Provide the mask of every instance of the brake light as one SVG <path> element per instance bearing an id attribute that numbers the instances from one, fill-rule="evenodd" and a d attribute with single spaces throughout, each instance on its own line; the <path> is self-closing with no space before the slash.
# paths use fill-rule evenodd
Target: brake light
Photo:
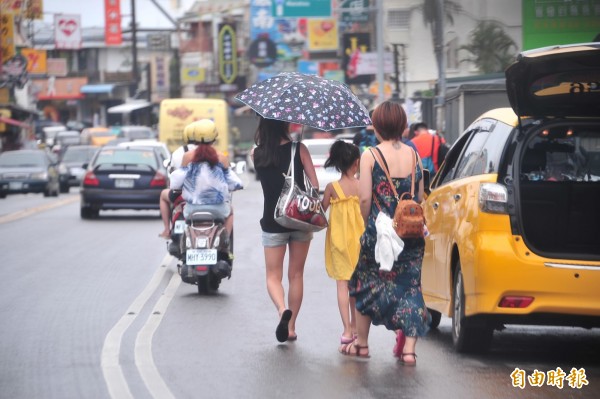
<path id="1" fill-rule="evenodd" d="M 479 198 L 479 204 L 481 211 L 489 213 L 503 214 L 507 214 L 507 204 L 508 200 L 506 187 L 502 185 L 493 183 L 484 183 L 480 185 Z"/>
<path id="2" fill-rule="evenodd" d="M 90 171 L 85 174 L 84 180 L 83 178 L 83 186 L 99 186 L 99 181 L 98 179 L 92 171 Z"/>
<path id="3" fill-rule="evenodd" d="M 504 296 L 501 300 L 498 307 L 509 308 L 525 308 L 533 302 L 534 298 L 526 296 L 520 297 L 522 296 Z"/>
<path id="4" fill-rule="evenodd" d="M 208 267 L 206 266 L 196 266 L 196 271 L 198 271 L 203 272 L 208 271 Z"/>
<path id="5" fill-rule="evenodd" d="M 162 173 L 158 172 L 154 175 L 154 176 L 150 183 L 151 188 L 152 187 L 165 187 L 167 186 L 167 182 L 166 178 Z"/>

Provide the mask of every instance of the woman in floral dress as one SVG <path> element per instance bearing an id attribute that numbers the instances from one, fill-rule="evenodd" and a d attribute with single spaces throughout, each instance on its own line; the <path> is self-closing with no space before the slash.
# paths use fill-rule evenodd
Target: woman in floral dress
<path id="1" fill-rule="evenodd" d="M 379 265 L 375 260 L 375 247 L 377 236 L 375 221 L 379 211 L 373 198 L 376 198 L 383 211 L 392 217 L 397 203 L 385 173 L 370 151 L 365 151 L 361 158 L 359 192 L 361 212 L 365 222 L 366 229 L 361 238 L 361 249 L 357 266 L 349 284 L 350 295 L 356 299 L 357 319 L 357 340 L 340 348 L 342 354 L 369 358 L 368 339 L 370 324 L 383 325 L 388 329 L 397 332 L 399 338 L 406 336 L 405 346 L 397 345 L 393 352 L 404 365 L 416 365 L 415 345 L 418 337 L 425 335 L 428 330 L 430 317 L 426 309 L 421 289 L 421 269 L 424 250 L 424 238 L 404 239 L 404 248 L 394 263 L 391 272 L 379 271 Z M 403 108 L 397 103 L 386 101 L 378 106 L 373 113 L 372 120 L 380 144 L 371 151 L 379 151 L 388 170 L 399 196 L 411 190 L 411 175 L 415 150 L 402 143 L 401 137 L 406 125 L 407 118 Z M 423 196 L 422 165 L 417 157 L 415 180 L 415 200 L 421 203 Z"/>

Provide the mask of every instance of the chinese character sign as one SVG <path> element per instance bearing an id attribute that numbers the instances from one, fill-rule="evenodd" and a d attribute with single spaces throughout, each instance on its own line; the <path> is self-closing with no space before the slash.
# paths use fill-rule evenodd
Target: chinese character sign
<path id="1" fill-rule="evenodd" d="M 21 53 L 27 60 L 27 72 L 33 74 L 45 74 L 47 71 L 47 54 L 46 50 L 42 50 L 27 48 L 22 48 Z"/>
<path id="2" fill-rule="evenodd" d="M 235 26 L 231 24 L 220 24 L 219 27 L 218 43 L 219 61 L 219 76 L 222 83 L 229 84 L 233 84 L 233 83 L 237 77 L 238 72 L 237 57 L 237 41 L 235 29 Z"/>
<path id="3" fill-rule="evenodd" d="M 11 58 L 16 54 L 15 50 L 14 37 L 14 16 L 9 13 L 2 13 L 0 16 L 0 62 L 3 62 Z"/>
<path id="4" fill-rule="evenodd" d="M 82 41 L 80 15 L 69 15 L 63 14 L 61 15 L 55 15 L 54 20 L 55 47 L 58 49 L 80 49 Z"/>
<path id="5" fill-rule="evenodd" d="M 120 13 L 120 0 L 105 0 L 105 41 L 106 45 L 118 45 L 122 44 L 121 14 Z"/>

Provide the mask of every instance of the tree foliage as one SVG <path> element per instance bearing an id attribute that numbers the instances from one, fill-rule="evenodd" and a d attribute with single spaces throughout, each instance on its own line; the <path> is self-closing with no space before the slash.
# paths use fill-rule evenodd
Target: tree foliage
<path id="1" fill-rule="evenodd" d="M 461 60 L 461 62 L 472 62 L 481 73 L 491 73 L 502 72 L 514 61 L 517 48 L 516 43 L 504 31 L 500 24 L 492 21 L 481 21 L 477 26 L 470 34 L 470 42 L 466 45 L 461 46 L 460 49 L 468 51 L 471 55 Z"/>

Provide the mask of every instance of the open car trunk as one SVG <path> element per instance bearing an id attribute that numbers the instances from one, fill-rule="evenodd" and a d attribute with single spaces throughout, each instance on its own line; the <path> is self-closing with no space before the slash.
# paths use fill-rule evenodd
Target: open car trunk
<path id="1" fill-rule="evenodd" d="M 598 125 L 576 126 L 562 126 L 541 130 L 537 136 L 528 142 L 521 159 L 521 170 L 519 182 L 521 223 L 523 238 L 532 251 L 551 257 L 579 259 L 600 259 L 600 131 Z"/>

